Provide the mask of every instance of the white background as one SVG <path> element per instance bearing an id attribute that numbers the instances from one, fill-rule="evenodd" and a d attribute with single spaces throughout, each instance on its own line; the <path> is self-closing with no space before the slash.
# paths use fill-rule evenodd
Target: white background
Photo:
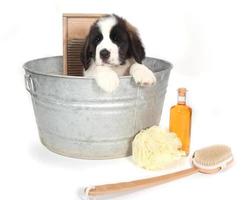
<path id="1" fill-rule="evenodd" d="M 174 64 L 170 79 L 161 122 L 161 126 L 168 127 L 170 106 L 176 103 L 176 87 L 184 86 L 189 89 L 189 103 L 193 109 L 192 138 L 192 151 L 207 145 L 219 143 L 225 143 L 232 147 L 236 162 L 232 168 L 221 173 L 213 175 L 206 175 L 200 174 L 164 185 L 120 195 L 109 196 L 104 199 L 184 199 L 240 199 L 241 172 L 240 168 L 241 138 L 240 124 L 241 106 L 240 90 L 241 80 L 240 74 L 241 62 L 241 7 L 238 1 L 215 1 L 171 0 L 167 1 L 103 0 L 29 1 L 25 0 L 17 1 L 10 0 L 0 3 L 0 62 L 1 66 L 0 87 L 1 94 L 0 101 L 0 135 L 0 199 L 46 200 L 51 199 L 79 199 L 79 190 L 81 186 L 123 181 L 159 175 L 189 166 L 188 160 L 179 166 L 165 171 L 149 172 L 135 166 L 130 158 L 101 161 L 92 161 L 67 158 L 53 153 L 40 144 L 30 97 L 24 86 L 24 72 L 22 68 L 23 63 L 31 59 L 62 54 L 62 13 L 66 12 L 87 13 L 115 13 L 124 17 L 138 28 L 146 49 L 147 55 L 168 60 Z"/>

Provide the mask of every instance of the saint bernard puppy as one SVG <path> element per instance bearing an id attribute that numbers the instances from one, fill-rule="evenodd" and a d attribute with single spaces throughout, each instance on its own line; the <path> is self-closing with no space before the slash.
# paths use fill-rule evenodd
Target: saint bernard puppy
<path id="1" fill-rule="evenodd" d="M 88 35 L 87 35 L 83 49 L 81 53 L 81 60 L 84 66 L 84 76 L 90 76 L 94 77 L 99 87 L 108 92 L 112 92 L 117 89 L 119 82 L 119 77 L 117 76 L 131 75 L 136 83 L 142 86 L 150 86 L 156 83 L 156 78 L 152 71 L 142 64 L 142 62 L 145 57 L 145 51 L 136 29 L 125 20 L 115 15 L 106 15 L 97 20 L 91 27 Z"/>

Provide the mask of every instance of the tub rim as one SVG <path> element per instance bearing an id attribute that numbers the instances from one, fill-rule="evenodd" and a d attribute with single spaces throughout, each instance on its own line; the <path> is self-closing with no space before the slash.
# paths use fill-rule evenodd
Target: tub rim
<path id="1" fill-rule="evenodd" d="M 57 58 L 64 57 L 61 55 L 57 55 L 59 56 L 53 56 L 43 57 L 35 59 L 30 60 L 24 63 L 23 66 L 24 70 L 29 73 L 38 75 L 52 77 L 57 78 L 74 79 L 79 79 L 86 80 L 84 79 L 93 80 L 94 78 L 95 77 L 75 76 L 71 75 L 67 75 L 61 74 L 63 75 L 54 74 L 50 74 L 41 72 L 37 72 L 30 69 L 29 69 L 28 65 L 29 65 L 33 62 L 35 62 L 41 60 L 52 58 L 52 59 Z M 173 65 L 169 62 L 165 60 L 157 58 L 151 57 L 147 57 L 145 58 L 152 59 L 163 62 L 164 63 L 167 65 L 167 68 L 159 71 L 157 72 L 153 72 L 154 74 L 158 74 L 164 71 L 167 71 L 172 69 L 173 67 Z M 129 79 L 133 77 L 131 75 L 127 75 L 125 76 L 119 76 L 120 79 Z"/>

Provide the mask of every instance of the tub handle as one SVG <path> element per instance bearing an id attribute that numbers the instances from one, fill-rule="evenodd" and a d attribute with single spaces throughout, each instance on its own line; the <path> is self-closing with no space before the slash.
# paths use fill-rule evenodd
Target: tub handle
<path id="1" fill-rule="evenodd" d="M 35 88 L 33 80 L 30 74 L 25 74 L 25 85 L 26 89 L 30 94 L 34 95 L 35 91 Z"/>

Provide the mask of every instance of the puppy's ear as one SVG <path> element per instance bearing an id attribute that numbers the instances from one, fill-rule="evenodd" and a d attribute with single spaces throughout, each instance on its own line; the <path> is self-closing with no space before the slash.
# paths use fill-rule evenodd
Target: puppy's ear
<path id="1" fill-rule="evenodd" d="M 143 46 L 140 38 L 138 34 L 137 29 L 127 22 L 126 21 L 126 25 L 129 37 L 130 44 L 129 49 L 129 55 L 133 57 L 137 63 L 141 63 L 142 61 L 145 57 L 145 50 Z"/>
<path id="2" fill-rule="evenodd" d="M 90 42 L 89 35 L 88 35 L 85 40 L 83 47 L 81 51 L 80 59 L 83 65 L 85 70 L 87 70 L 89 67 L 91 59 L 92 54 L 90 50 Z"/>

